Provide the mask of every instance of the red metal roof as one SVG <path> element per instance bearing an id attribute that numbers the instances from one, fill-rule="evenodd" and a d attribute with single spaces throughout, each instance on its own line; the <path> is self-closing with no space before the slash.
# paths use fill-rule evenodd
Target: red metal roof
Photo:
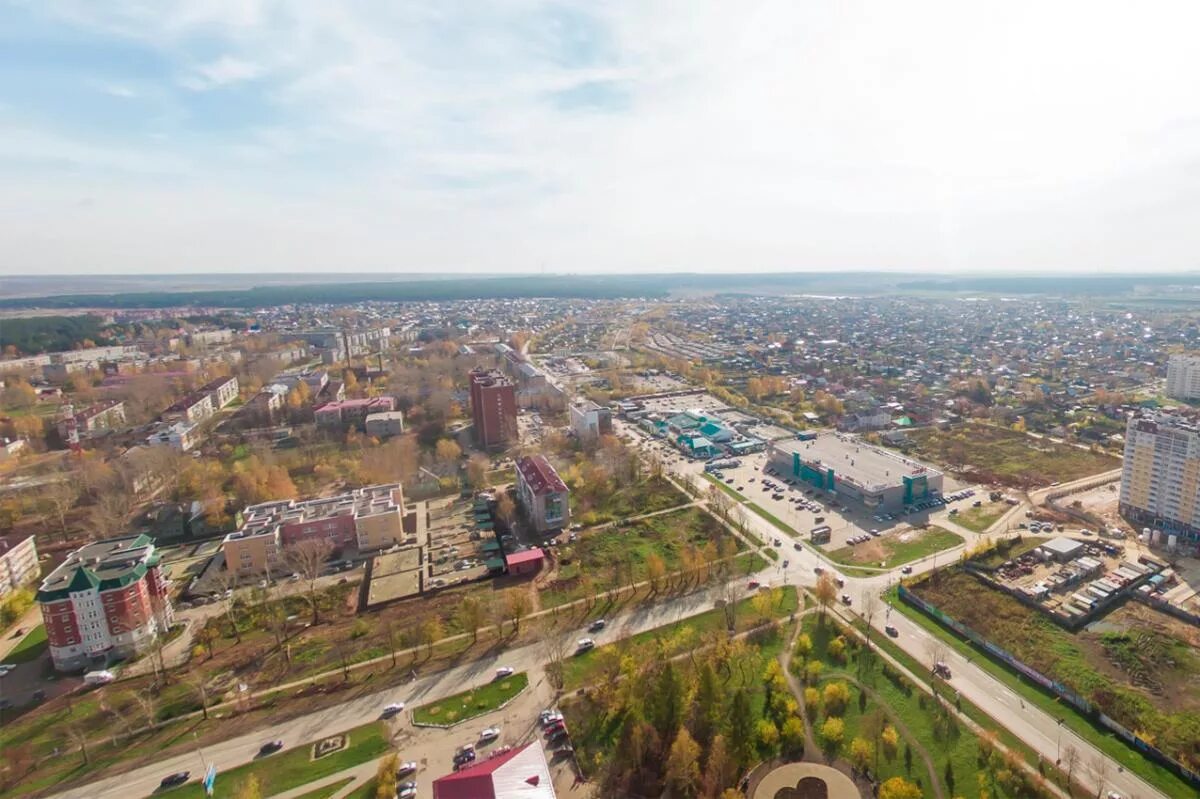
<path id="1" fill-rule="evenodd" d="M 538 742 L 534 741 L 494 758 L 484 760 L 433 782 L 433 799 L 554 799 L 555 795 L 544 755 Z"/>
<path id="2" fill-rule="evenodd" d="M 530 456 L 519 458 L 516 465 L 524 481 L 536 495 L 559 492 L 566 492 L 568 489 L 553 467 L 544 456 L 540 455 Z"/>
<path id="3" fill-rule="evenodd" d="M 510 567 L 535 561 L 541 561 L 544 556 L 543 550 L 537 547 L 517 552 L 506 556 L 506 564 Z"/>

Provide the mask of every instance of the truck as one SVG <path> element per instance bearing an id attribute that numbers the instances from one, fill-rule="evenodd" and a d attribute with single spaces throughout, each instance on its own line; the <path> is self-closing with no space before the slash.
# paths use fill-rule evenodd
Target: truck
<path id="1" fill-rule="evenodd" d="M 96 686 L 108 684 L 115 680 L 115 675 L 110 671 L 104 670 L 90 671 L 84 675 L 84 683 L 89 686 Z"/>

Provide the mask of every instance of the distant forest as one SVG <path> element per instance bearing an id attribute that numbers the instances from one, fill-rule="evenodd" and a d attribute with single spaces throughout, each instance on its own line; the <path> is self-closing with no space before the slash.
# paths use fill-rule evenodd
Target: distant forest
<path id="1" fill-rule="evenodd" d="M 241 320 L 229 317 L 205 315 L 145 322 L 140 321 L 123 324 L 105 324 L 101 317 L 91 314 L 71 316 L 43 316 L 0 320 L 0 347 L 4 352 L 4 357 L 25 356 L 73 349 L 85 345 L 87 341 L 96 346 L 108 346 L 150 335 L 156 330 L 165 328 L 178 329 L 182 321 L 217 326 L 241 326 Z"/>
<path id="2" fill-rule="evenodd" d="M 15 355 L 30 355 L 71 349 L 79 346 L 87 340 L 98 346 L 105 346 L 116 343 L 107 333 L 102 318 L 94 315 L 76 316 L 43 316 L 0 320 L 0 346 L 8 357 Z"/>
<path id="3" fill-rule="evenodd" d="M 721 293 L 772 295 L 795 293 L 870 296 L 968 293 L 1028 296 L 1123 298 L 1175 295 L 1200 288 L 1200 274 L 1012 275 L 957 275 L 869 272 L 795 273 L 598 275 L 530 275 L 515 277 L 487 277 L 339 282 L 332 275 L 326 283 L 306 274 L 304 283 L 292 285 L 267 285 L 244 289 L 85 294 L 0 299 L 0 308 L 157 308 L 196 305 L 249 309 L 300 303 L 333 303 L 429 301 L 505 298 L 661 298 L 670 294 Z"/>

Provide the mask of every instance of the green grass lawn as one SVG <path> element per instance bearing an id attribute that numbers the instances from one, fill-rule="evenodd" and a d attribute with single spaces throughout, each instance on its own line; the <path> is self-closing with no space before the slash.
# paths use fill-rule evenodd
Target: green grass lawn
<path id="1" fill-rule="evenodd" d="M 983 533 L 1012 507 L 1002 502 L 985 502 L 979 507 L 970 507 L 955 514 L 952 518 L 955 523 L 975 532 Z"/>
<path id="2" fill-rule="evenodd" d="M 862 544 L 840 548 L 827 553 L 829 558 L 838 564 L 872 568 L 895 567 L 962 544 L 964 540 L 959 535 L 939 527 L 934 526 L 921 531 L 914 530 L 901 533 L 891 533 Z"/>
<path id="3" fill-rule="evenodd" d="M 412 711 L 413 721 L 418 724 L 447 725 L 456 723 L 491 712 L 523 691 L 528 685 L 528 675 L 524 672 L 519 672 L 503 679 L 491 682 L 472 690 L 462 692 L 428 704 L 419 706 Z"/>
<path id="4" fill-rule="evenodd" d="M 376 779 L 373 777 L 347 795 L 346 799 L 375 799 L 376 793 Z"/>
<path id="5" fill-rule="evenodd" d="M 606 493 L 596 499 L 591 507 L 573 507 L 572 514 L 574 520 L 586 526 L 627 518 L 679 506 L 692 501 L 691 497 L 682 493 L 664 476 L 651 476 L 637 482 Z"/>
<path id="6" fill-rule="evenodd" d="M 353 778 L 348 777 L 337 781 L 326 786 L 300 795 L 297 799 L 328 799 L 352 782 Z"/>
<path id="7" fill-rule="evenodd" d="M 975 663 L 1032 704 L 1055 718 L 1062 718 L 1065 725 L 1094 746 L 1169 796 L 1196 796 L 1195 789 L 1177 776 L 1140 755 L 1109 731 L 1092 723 L 1089 719 L 1055 696 L 989 657 L 984 656 L 969 643 L 961 639 L 916 609 L 900 601 L 894 590 L 888 596 L 895 609 L 944 641 L 962 655 L 974 658 Z M 1055 646 L 1051 651 L 1071 653 L 1072 649 Z M 1079 650 L 1076 646 L 1073 651 L 1075 657 L 1079 658 Z"/>
<path id="8" fill-rule="evenodd" d="M 673 642 L 668 648 L 669 655 L 685 652 L 697 645 L 704 634 L 713 630 L 724 629 L 727 623 L 722 609 L 713 609 L 677 622 L 652 629 L 576 656 L 568 657 L 563 664 L 564 690 L 574 690 L 594 682 L 603 669 L 603 661 L 611 652 L 635 648 L 659 638 Z M 764 621 L 784 618 L 796 612 L 798 605 L 798 595 L 794 586 L 782 586 L 778 604 L 772 604 L 766 617 L 759 615 L 752 607 L 752 596 L 738 601 L 735 617 L 736 628 L 740 633 Z"/>
<path id="9" fill-rule="evenodd" d="M 26 635 L 10 653 L 3 659 L 3 663 L 17 664 L 31 661 L 39 657 L 47 648 L 47 635 L 44 625 L 39 625 Z"/>
<path id="10" fill-rule="evenodd" d="M 385 754 L 390 747 L 386 725 L 380 722 L 374 722 L 348 731 L 349 743 L 345 749 L 316 760 L 311 760 L 312 742 L 307 743 L 218 774 L 215 795 L 231 795 L 238 784 L 252 774 L 258 778 L 262 796 L 272 796 L 371 760 Z M 201 799 L 206 795 L 200 782 L 194 781 L 177 789 L 156 793 L 174 799 Z"/>

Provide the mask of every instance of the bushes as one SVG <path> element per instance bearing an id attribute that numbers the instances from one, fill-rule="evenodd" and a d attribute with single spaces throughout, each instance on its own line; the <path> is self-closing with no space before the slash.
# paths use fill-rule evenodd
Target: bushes
<path id="1" fill-rule="evenodd" d="M 29 588 L 22 588 L 12 593 L 0 606 L 0 628 L 6 628 L 16 622 L 32 607 L 34 599 L 34 591 Z"/>

